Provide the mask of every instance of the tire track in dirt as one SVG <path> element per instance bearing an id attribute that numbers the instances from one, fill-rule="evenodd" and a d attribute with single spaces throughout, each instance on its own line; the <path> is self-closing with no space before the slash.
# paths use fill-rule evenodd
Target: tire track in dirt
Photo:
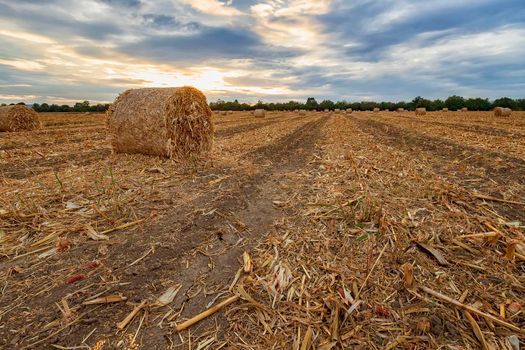
<path id="1" fill-rule="evenodd" d="M 55 145 L 60 145 L 70 143 L 77 145 L 77 144 L 87 140 L 92 141 L 98 141 L 106 139 L 108 135 L 98 133 L 94 133 L 88 136 L 83 132 L 80 137 L 74 137 L 72 136 L 53 140 L 54 141 L 44 140 L 38 143 L 33 140 L 28 144 L 29 141 L 22 141 L 14 143 L 10 143 L 5 145 L 0 145 L 0 151 L 5 150 L 5 151 L 27 149 L 31 149 L 39 147 L 51 147 Z"/>
<path id="2" fill-rule="evenodd" d="M 525 161 L 521 159 L 497 152 L 489 151 L 470 146 L 461 145 L 444 139 L 418 133 L 418 132 L 375 120 L 352 118 L 358 129 L 366 133 L 376 136 L 379 142 L 394 147 L 401 149 L 408 153 L 414 154 L 416 158 L 421 156 L 420 151 L 428 152 L 440 158 L 440 162 L 431 162 L 434 172 L 463 187 L 466 185 L 459 180 L 473 175 L 462 171 L 459 179 L 451 176 L 448 166 L 456 161 L 477 168 L 482 168 L 485 174 L 481 183 L 471 182 L 468 187 L 483 192 L 483 185 L 492 186 L 491 180 L 496 180 L 501 184 L 520 183 L 525 176 Z M 500 212 L 508 217 L 521 220 L 525 219 L 522 207 L 518 205 L 496 203 L 495 205 Z M 480 175 L 474 175 L 474 178 L 480 179 Z M 496 162 L 497 158 L 502 161 Z M 520 196 L 525 196 L 522 192 Z"/>
<path id="3" fill-rule="evenodd" d="M 286 122 L 304 118 L 297 116 L 299 117 L 283 118 L 273 118 L 273 119 L 258 123 L 254 123 L 244 124 L 237 126 L 230 127 L 218 130 L 214 133 L 216 137 L 226 138 L 234 135 L 252 131 L 268 126 L 279 123 L 283 123 Z"/>
<path id="4" fill-rule="evenodd" d="M 165 287 L 178 282 L 183 285 L 174 304 L 175 310 L 185 304 L 183 316 L 188 317 L 204 309 L 211 298 L 205 291 L 216 293 L 231 282 L 239 266 L 238 257 L 271 227 L 274 220 L 281 214 L 272 204 L 272 197 L 278 193 L 277 185 L 284 173 L 298 169 L 307 162 L 313 151 L 327 117 L 322 117 L 302 124 L 285 135 L 274 145 L 263 145 L 243 156 L 252 159 L 258 164 L 264 164 L 257 173 L 231 173 L 236 169 L 211 169 L 215 176 L 232 176 L 222 183 L 220 191 L 207 191 L 194 201 L 166 216 L 164 220 L 148 225 L 142 229 L 120 234 L 112 243 L 113 247 L 104 260 L 113 280 L 125 282 L 124 286 L 112 288 L 110 292 L 121 292 L 134 302 L 162 293 Z M 122 305 L 109 305 L 90 313 L 89 318 L 97 321 L 97 335 L 109 339 L 116 339 L 114 323 L 123 319 L 131 309 Z M 166 336 L 171 342 L 179 339 L 172 331 L 145 324 L 143 343 L 149 348 L 166 346 Z M 72 326 L 68 333 L 48 340 L 45 344 L 52 344 L 59 339 L 61 345 L 76 345 L 94 326 L 89 322 Z M 46 309 L 69 293 L 73 293 L 80 286 L 62 285 L 54 288 L 39 300 L 30 302 L 34 307 Z M 83 257 L 97 256 L 96 245 L 87 244 L 78 247 L 70 254 L 64 255 L 60 263 L 62 267 L 82 265 Z M 156 246 L 155 250 L 132 268 L 127 266 L 152 246 Z M 193 328 L 192 334 L 199 333 L 201 328 L 212 324 L 210 319 Z M 205 289 L 196 296 L 189 295 L 200 286 Z M 56 316 L 53 312 L 42 319 L 51 322 Z M 99 292 L 107 286 L 103 284 L 89 295 Z M 35 334 L 30 334 L 18 341 L 25 342 Z M 225 249 L 224 253 L 214 256 L 212 252 Z M 203 182 L 194 184 L 195 187 L 206 187 Z M 211 239 L 214 246 L 210 247 L 204 243 Z M 70 300 L 76 304 L 82 300 Z M 214 269 L 209 268 L 211 263 L 215 265 Z M 188 190 L 195 188 L 190 184 Z M 50 266 L 53 271 L 58 269 Z"/>
<path id="5" fill-rule="evenodd" d="M 442 138 L 426 135 L 394 125 L 374 120 L 361 120 L 355 119 L 362 130 L 372 133 L 380 133 L 386 140 L 394 145 L 400 145 L 406 148 L 413 146 L 440 156 L 450 161 L 459 160 L 467 163 L 472 166 L 484 168 L 486 170 L 486 174 L 503 182 L 510 179 L 517 180 L 525 178 L 525 161 L 499 152 L 489 151 L 475 147 L 462 145 L 456 143 Z M 499 158 L 505 162 L 505 166 L 495 168 L 493 160 Z"/>
<path id="6" fill-rule="evenodd" d="M 101 160 L 111 154 L 111 150 L 107 148 L 105 149 L 98 149 L 85 152 L 67 153 L 56 156 L 50 156 L 43 158 L 34 158 L 24 161 L 10 162 L 6 164 L 3 164 L 0 173 L 3 177 L 20 180 L 32 177 L 49 171 L 50 167 L 56 171 L 64 168 L 68 166 L 85 166 Z"/>
<path id="7" fill-rule="evenodd" d="M 491 136 L 502 136 L 510 138 L 525 139 L 525 133 L 511 131 L 504 129 L 484 126 L 473 124 L 464 124 L 441 122 L 435 121 L 431 121 L 416 119 L 410 117 L 398 115 L 400 116 L 392 117 L 392 119 L 403 118 L 401 119 L 409 120 L 415 123 L 420 123 L 430 125 L 443 126 L 452 129 L 458 129 L 470 132 L 476 133 L 480 133 Z M 390 122 L 394 120 L 389 119 Z"/>

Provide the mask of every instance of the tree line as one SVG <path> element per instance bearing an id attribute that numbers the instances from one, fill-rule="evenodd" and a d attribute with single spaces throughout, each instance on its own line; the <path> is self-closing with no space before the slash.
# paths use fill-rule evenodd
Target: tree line
<path id="1" fill-rule="evenodd" d="M 343 109 L 362 110 L 372 110 L 376 108 L 393 111 L 399 108 L 403 108 L 407 110 L 412 110 L 423 107 L 430 111 L 435 111 L 447 108 L 450 110 L 458 110 L 465 107 L 474 111 L 488 111 L 498 107 L 505 107 L 514 110 L 525 110 L 525 99 L 514 99 L 506 97 L 499 98 L 493 101 L 487 99 L 477 98 L 465 98 L 457 95 L 453 95 L 444 100 L 437 99 L 433 100 L 427 99 L 419 96 L 408 102 L 378 102 L 368 101 L 354 102 L 325 100 L 318 102 L 314 97 L 310 97 L 304 102 L 295 101 L 283 102 L 275 102 L 266 103 L 260 100 L 254 105 L 245 103 L 241 103 L 237 100 L 231 101 L 225 101 L 220 99 L 216 102 L 211 102 L 210 107 L 212 110 L 223 111 L 231 110 L 232 111 L 263 109 L 271 111 L 276 110 L 326 110 Z M 110 104 L 97 104 L 91 105 L 89 101 L 76 102 L 73 106 L 42 103 L 43 104 L 34 103 L 31 107 L 38 112 L 104 112 L 109 108 Z M 25 105 L 24 101 L 17 104 Z M 4 102 L 1 106 L 6 106 Z"/>
<path id="2" fill-rule="evenodd" d="M 97 104 L 91 105 L 89 101 L 85 101 L 81 102 L 76 102 L 73 106 L 52 104 L 50 105 L 46 103 L 39 104 L 35 103 L 29 106 L 38 112 L 104 112 L 109 108 L 110 104 Z M 23 102 L 16 103 L 22 105 L 27 105 Z M 0 106 L 6 106 L 5 103 Z M 12 102 L 10 105 L 14 105 Z"/>
<path id="3" fill-rule="evenodd" d="M 429 111 L 435 111 L 447 108 L 450 110 L 456 110 L 464 108 L 475 111 L 489 111 L 496 107 L 505 107 L 514 110 L 525 110 L 525 99 L 514 99 L 506 97 L 499 98 L 493 101 L 487 99 L 477 98 L 466 98 L 455 95 L 443 100 L 438 99 L 430 100 L 419 96 L 408 102 L 403 101 L 399 102 L 377 102 L 369 101 L 353 102 L 324 100 L 318 103 L 314 97 L 308 98 L 304 103 L 296 101 L 269 103 L 258 101 L 254 106 L 246 103 L 239 103 L 238 100 L 230 101 L 219 100 L 210 104 L 211 109 L 221 111 L 230 110 L 235 111 L 260 109 L 271 110 L 294 110 L 298 109 L 311 110 L 331 110 L 338 109 L 342 110 L 351 108 L 353 110 L 372 110 L 376 108 L 393 111 L 399 108 L 403 108 L 407 110 L 413 110 L 424 107 Z"/>

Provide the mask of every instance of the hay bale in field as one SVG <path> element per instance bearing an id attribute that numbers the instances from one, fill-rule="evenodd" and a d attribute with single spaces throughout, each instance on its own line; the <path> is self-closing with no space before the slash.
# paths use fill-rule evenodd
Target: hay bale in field
<path id="1" fill-rule="evenodd" d="M 494 110 L 494 115 L 497 117 L 506 117 L 511 116 L 512 111 L 510 108 L 496 107 Z"/>
<path id="2" fill-rule="evenodd" d="M 137 153 L 161 156 L 176 159 L 182 159 L 203 154 L 211 149 L 213 141 L 214 126 L 212 120 L 212 113 L 207 103 L 205 95 L 197 89 L 188 86 L 176 88 L 147 88 L 127 90 L 118 97 L 107 112 L 110 138 L 113 151 L 119 153 Z"/>
<path id="3" fill-rule="evenodd" d="M 340 109 L 336 109 L 334 110 L 335 114 L 338 114 L 342 111 Z"/>
<path id="4" fill-rule="evenodd" d="M 225 111 L 220 111 L 220 115 L 225 116 L 227 115 L 227 112 Z"/>
<path id="5" fill-rule="evenodd" d="M 447 108 L 443 108 L 442 110 L 443 112 L 447 112 L 450 110 Z"/>
<path id="6" fill-rule="evenodd" d="M 39 118 L 38 113 L 31 108 L 24 105 L 11 105 L 7 106 L 0 107 L 0 132 L 4 131 L 8 132 L 25 131 L 37 129 L 41 126 Z"/>
<path id="7" fill-rule="evenodd" d="M 404 108 L 397 108 L 397 112 L 404 112 Z"/>
<path id="8" fill-rule="evenodd" d="M 373 112 L 377 112 L 376 113 L 380 111 L 380 108 L 377 108 L 377 107 L 373 109 Z"/>
<path id="9" fill-rule="evenodd" d="M 347 110 L 346 108 L 346 113 L 349 114 L 351 114 L 353 112 L 352 108 L 348 108 Z"/>
<path id="10" fill-rule="evenodd" d="M 303 116 L 307 114 L 307 111 L 305 110 L 299 110 L 299 115 L 302 115 Z"/>
<path id="11" fill-rule="evenodd" d="M 266 114 L 266 111 L 263 109 L 256 109 L 254 112 L 254 116 L 257 118 L 264 118 Z"/>
<path id="12" fill-rule="evenodd" d="M 460 109 L 462 110 L 460 111 L 464 112 L 468 111 L 468 108 L 466 107 L 464 107 Z"/>
<path id="13" fill-rule="evenodd" d="M 421 115 L 426 115 L 426 108 L 416 108 L 415 112 L 416 116 Z"/>

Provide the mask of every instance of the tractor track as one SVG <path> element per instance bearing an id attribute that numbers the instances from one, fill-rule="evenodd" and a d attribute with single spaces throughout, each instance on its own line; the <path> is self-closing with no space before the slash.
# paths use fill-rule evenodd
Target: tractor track
<path id="1" fill-rule="evenodd" d="M 242 252 L 252 246 L 270 230 L 275 219 L 282 215 L 273 205 L 272 200 L 280 194 L 277 188 L 285 173 L 300 169 L 311 157 L 321 134 L 321 129 L 330 117 L 320 117 L 293 128 L 274 143 L 260 146 L 241 156 L 259 166 L 256 173 L 236 173 L 234 169 L 213 169 L 209 171 L 216 177 L 231 176 L 214 189 L 208 190 L 207 180 L 189 183 L 187 191 L 203 191 L 201 196 L 168 214 L 159 222 L 146 225 L 140 229 L 118 234 L 104 260 L 105 267 L 113 272 L 113 278 L 126 284 L 111 291 L 122 293 L 132 302 L 139 302 L 159 293 L 175 282 L 180 283 L 182 287 L 175 301 L 174 309 L 184 305 L 183 316 L 188 317 L 201 311 L 213 296 L 206 296 L 204 290 L 217 291 L 230 284 L 239 266 L 238 259 Z M 71 327 L 68 333 L 60 336 L 60 344 L 73 346 L 94 327 L 97 326 L 97 336 L 109 339 L 115 337 L 114 324 L 123 319 L 130 310 L 122 305 L 108 305 L 104 308 L 91 311 L 88 324 L 82 322 Z M 84 244 L 63 255 L 60 261 L 51 261 L 49 265 L 42 265 L 30 274 L 44 275 L 59 271 L 61 267 L 81 265 L 86 257 L 96 256 L 98 244 Z M 79 286 L 58 285 L 39 299 L 30 301 L 23 307 L 31 307 L 49 311 L 38 319 L 42 325 L 55 319 L 54 302 L 75 291 Z M 151 324 L 141 342 L 149 347 L 165 348 L 168 337 L 175 342 L 180 341 L 170 328 L 164 330 Z M 17 344 L 26 345 L 34 341 L 35 333 L 29 332 L 25 338 L 17 339 Z M 153 246 L 157 247 L 131 269 L 128 265 Z M 210 318 L 193 329 L 192 334 L 198 334 L 205 326 L 211 326 L 214 318 Z M 106 288 L 105 284 L 95 285 L 89 294 L 98 293 Z M 214 246 L 207 252 L 198 247 L 211 240 Z M 204 291 L 195 296 L 189 295 L 202 284 Z M 99 280 L 96 274 L 83 284 L 87 285 Z M 55 337 L 40 345 L 53 344 L 59 338 Z M 0 342 L 7 337 L 4 331 L 0 330 Z M 76 303 L 81 301 L 80 296 L 69 302 Z M 213 251 L 225 251 L 219 255 L 214 256 Z M 43 338 L 46 334 L 41 332 L 38 338 Z M 218 316 L 217 323 L 224 320 Z M 28 323 L 28 318 L 19 320 Z M 216 267 L 211 270 L 209 263 Z M 24 279 L 24 275 L 16 277 Z"/>
<path id="2" fill-rule="evenodd" d="M 525 161 L 502 153 L 470 146 L 461 145 L 442 138 L 421 134 L 416 131 L 374 120 L 351 117 L 357 128 L 366 133 L 374 136 L 381 143 L 396 148 L 413 155 L 416 159 L 421 157 L 421 152 L 427 152 L 435 157 L 432 166 L 435 173 L 460 186 L 490 195 L 486 191 L 492 189 L 494 180 L 501 184 L 520 183 L 525 176 Z M 498 203 L 495 205 L 500 213 L 512 219 L 525 220 L 522 206 L 510 204 Z M 456 167 L 466 165 L 476 169 L 482 169 L 483 174 L 479 175 L 467 169 Z M 473 179 L 483 180 L 479 182 L 469 181 L 467 186 L 464 181 Z M 525 193 L 517 193 L 521 198 L 525 197 Z M 451 173 L 451 168 L 457 169 Z"/>

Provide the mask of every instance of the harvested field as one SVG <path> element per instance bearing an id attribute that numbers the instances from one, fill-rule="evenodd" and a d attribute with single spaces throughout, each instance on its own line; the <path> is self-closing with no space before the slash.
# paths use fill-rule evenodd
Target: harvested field
<path id="1" fill-rule="evenodd" d="M 413 112 L 355 112 L 351 114 L 271 112 L 259 120 L 246 111 L 215 115 L 215 145 L 208 160 L 180 165 L 172 160 L 141 155 L 112 154 L 106 135 L 104 114 L 41 114 L 42 130 L 0 135 L 0 282 L 0 348 L 193 349 L 315 349 L 370 349 L 503 348 L 515 338 L 525 341 L 525 112 L 513 112 L 510 117 L 495 118 L 492 112 L 431 112 L 416 117 Z M 227 299 L 229 305 L 179 333 L 176 326 Z"/>

